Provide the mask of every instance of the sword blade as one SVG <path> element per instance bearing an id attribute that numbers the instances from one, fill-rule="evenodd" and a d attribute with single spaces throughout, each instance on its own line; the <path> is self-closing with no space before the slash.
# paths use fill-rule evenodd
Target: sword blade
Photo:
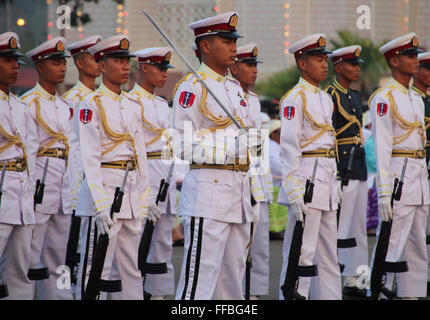
<path id="1" fill-rule="evenodd" d="M 154 26 L 160 33 L 170 46 L 178 55 L 183 62 L 190 70 L 200 81 L 205 87 L 209 93 L 232 121 L 236 125 L 238 129 L 241 129 L 242 127 L 238 122 L 233 116 L 220 101 L 217 97 L 212 91 L 206 84 L 205 82 L 200 76 L 194 69 L 182 54 L 171 41 L 165 33 L 145 10 L 142 10 L 142 12 Z"/>
<path id="2" fill-rule="evenodd" d="M 405 158 L 402 170 L 400 181 L 403 182 L 404 180 L 405 173 L 408 161 L 408 159 L 406 156 Z"/>
<path id="3" fill-rule="evenodd" d="M 130 167 L 130 162 L 128 162 L 127 165 L 123 179 L 122 184 L 120 191 L 124 192 L 125 186 L 127 179 Z"/>
<path id="4" fill-rule="evenodd" d="M 347 168 L 348 172 L 350 172 L 352 168 L 352 163 L 355 151 L 355 146 L 353 146 L 351 150 L 349 159 Z"/>

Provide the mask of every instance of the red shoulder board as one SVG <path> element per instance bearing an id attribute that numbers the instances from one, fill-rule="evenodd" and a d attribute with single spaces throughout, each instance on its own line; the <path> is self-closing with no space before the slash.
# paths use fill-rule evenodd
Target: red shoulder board
<path id="1" fill-rule="evenodd" d="M 92 117 L 92 110 L 88 109 L 83 109 L 81 110 L 80 111 L 80 121 L 84 124 L 86 124 L 90 122 Z"/>

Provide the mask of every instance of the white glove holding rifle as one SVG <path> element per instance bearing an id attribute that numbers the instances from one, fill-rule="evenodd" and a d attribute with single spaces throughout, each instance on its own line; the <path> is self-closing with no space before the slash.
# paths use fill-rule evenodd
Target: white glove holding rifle
<path id="1" fill-rule="evenodd" d="M 293 213 L 295 214 L 297 221 L 303 221 L 304 219 L 304 215 L 306 215 L 308 211 L 308 209 L 307 205 L 304 204 L 304 200 L 303 197 L 299 197 L 297 200 L 292 203 L 291 202 L 291 207 L 290 207 Z"/>
<path id="2" fill-rule="evenodd" d="M 391 205 L 391 198 L 390 196 L 387 196 L 383 197 L 379 197 L 378 200 L 378 210 L 382 220 L 384 221 L 388 221 L 393 218 L 392 210 Z"/>
<path id="3" fill-rule="evenodd" d="M 153 202 L 149 205 L 148 210 L 147 219 L 151 221 L 155 224 L 157 220 L 159 220 L 161 217 L 162 213 L 161 209 L 157 206 L 155 202 Z"/>
<path id="4" fill-rule="evenodd" d="M 101 234 L 109 234 L 110 229 L 117 220 L 114 213 L 113 218 L 114 219 L 111 219 L 110 214 L 110 210 L 105 210 L 95 215 L 95 220 L 97 228 Z"/>

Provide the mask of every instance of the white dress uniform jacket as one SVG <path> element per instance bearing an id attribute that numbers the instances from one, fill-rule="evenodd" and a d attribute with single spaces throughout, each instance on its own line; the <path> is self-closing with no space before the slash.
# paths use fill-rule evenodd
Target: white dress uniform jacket
<path id="1" fill-rule="evenodd" d="M 151 191 L 150 196 L 155 202 L 159 189 L 161 179 L 166 179 L 169 171 L 171 161 L 168 157 L 170 146 L 168 129 L 172 127 L 171 115 L 167 101 L 162 98 L 148 92 L 137 84 L 135 84 L 134 88 L 128 93 L 133 99 L 138 101 L 141 107 L 143 126 L 146 142 L 146 150 L 148 153 L 155 152 L 162 152 L 166 153 L 166 159 L 148 159 L 149 176 Z M 168 212 L 172 214 L 176 214 L 176 182 L 173 174 L 169 182 L 169 190 L 165 201 L 158 204 L 164 214 Z M 169 210 L 166 209 L 169 203 Z"/>
<path id="2" fill-rule="evenodd" d="M 68 161 L 58 158 L 50 157 L 46 178 L 43 202 L 36 205 L 36 211 L 45 214 L 58 214 L 61 204 L 64 214 L 72 214 L 72 185 L 74 166 L 74 157 L 78 148 L 75 134 L 70 121 L 70 111 L 69 106 L 66 101 L 57 94 L 55 96 L 50 94 L 38 84 L 28 92 L 24 94 L 22 98 L 29 107 L 32 118 L 38 124 L 37 129 L 37 146 L 40 152 L 47 148 L 51 148 L 68 149 Z M 36 174 L 35 179 L 42 179 L 43 171 L 47 157 L 42 155 L 37 157 L 36 164 Z M 56 134 L 62 134 L 67 138 L 67 142 L 60 138 L 56 138 L 47 133 L 52 130 Z"/>
<path id="3" fill-rule="evenodd" d="M 35 162 L 37 150 L 37 146 L 34 140 L 36 136 L 36 124 L 30 115 L 28 108 L 22 100 L 10 93 L 7 96 L 4 92 L 0 91 L 0 132 L 0 162 L 4 163 L 20 159 L 24 159 L 24 150 L 26 155 L 28 170 L 20 172 L 10 171 L 6 171 L 2 188 L 2 194 L 0 210 L 0 223 L 15 225 L 25 225 L 34 224 L 35 220 L 33 208 L 33 199 L 35 180 L 34 181 Z M 23 143 L 24 149 L 15 144 L 10 144 L 12 141 L 6 138 L 1 132 L 3 129 L 10 139 L 13 135 L 15 142 L 19 140 Z"/>
<path id="4" fill-rule="evenodd" d="M 315 157 L 302 158 L 302 152 L 320 149 L 335 149 L 335 140 L 334 131 L 328 130 L 332 123 L 333 102 L 330 96 L 319 88 L 312 85 L 300 77 L 299 82 L 285 95 L 281 102 L 281 109 L 285 113 L 280 115 L 283 128 L 289 128 L 281 131 L 281 159 L 283 167 L 282 180 L 282 185 L 284 192 L 279 192 L 278 203 L 289 205 L 304 195 L 306 179 L 311 179 L 315 161 Z M 337 210 L 336 162 L 334 158 L 320 157 L 318 161 L 318 166 L 316 171 L 314 191 L 312 202 L 307 204 L 310 207 L 326 211 Z M 321 128 L 315 125 L 309 116 L 316 122 L 325 126 Z M 290 133 L 296 131 L 296 136 Z"/>
<path id="5" fill-rule="evenodd" d="M 378 197 L 391 196 L 395 177 L 400 178 L 405 157 L 391 157 L 392 151 L 399 150 L 424 150 L 425 146 L 424 111 L 424 105 L 420 96 L 413 94 L 392 77 L 385 86 L 375 92 L 370 105 L 372 121 L 372 131 L 375 142 L 375 153 L 378 172 L 377 177 L 377 187 Z M 428 187 L 426 161 L 425 157 L 420 159 L 409 158 L 405 174 L 403 192 L 400 200 L 395 203 L 406 205 L 429 205 L 429 192 Z"/>
<path id="6" fill-rule="evenodd" d="M 132 159 L 137 157 L 138 169 L 129 172 L 124 192 L 124 196 L 121 209 L 116 218 L 121 219 L 142 219 L 147 216 L 148 205 L 149 183 L 145 143 L 145 138 L 142 127 L 141 118 L 141 109 L 138 103 L 126 93 L 116 94 L 102 84 L 95 92 L 87 95 L 83 102 L 79 106 L 79 133 L 81 145 L 82 161 L 85 174 L 85 180 L 80 192 L 79 201 L 82 201 L 89 215 L 94 215 L 105 210 L 109 210 L 114 199 L 115 187 L 121 187 L 125 171 L 111 168 L 102 168 L 100 163 Z M 113 141 L 108 135 L 103 124 L 105 120 L 113 134 L 120 137 L 117 141 Z M 128 134 L 134 139 L 120 139 Z"/>
<path id="7" fill-rule="evenodd" d="M 239 130 L 227 116 L 221 108 L 194 75 L 190 75 L 178 84 L 173 103 L 175 112 L 174 119 L 176 129 L 184 140 L 185 160 L 210 164 L 228 164 L 230 151 L 234 147 L 234 136 L 238 135 Z M 180 208 L 181 215 L 208 218 L 229 223 L 237 223 L 250 222 L 252 218 L 252 210 L 250 202 L 250 185 L 248 173 L 230 170 L 206 169 L 191 170 L 186 173 L 181 191 Z M 222 77 L 208 67 L 203 62 L 198 71 L 201 76 L 231 114 L 241 120 L 240 99 L 245 95 L 238 82 L 227 77 Z M 230 139 L 224 139 L 228 132 L 233 133 Z M 219 129 L 215 133 L 215 127 Z"/>

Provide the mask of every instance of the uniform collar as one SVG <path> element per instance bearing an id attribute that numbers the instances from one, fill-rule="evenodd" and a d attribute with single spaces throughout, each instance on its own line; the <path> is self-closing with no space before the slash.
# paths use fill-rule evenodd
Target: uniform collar
<path id="1" fill-rule="evenodd" d="M 94 92 L 94 91 L 89 88 L 80 81 L 78 80 L 77 84 L 76 85 L 80 90 L 86 94 Z"/>
<path id="2" fill-rule="evenodd" d="M 392 77 L 390 79 L 390 83 L 396 88 L 403 93 L 408 94 L 409 94 L 409 92 L 408 88 L 407 88 L 400 83 Z"/>
<path id="3" fill-rule="evenodd" d="M 102 82 L 97 90 L 107 95 L 111 98 L 116 101 L 121 101 L 121 94 L 119 95 L 115 93 L 105 86 L 103 82 Z M 122 91 L 121 92 L 122 94 Z"/>
<path id="4" fill-rule="evenodd" d="M 345 94 L 348 94 L 348 89 L 343 87 L 344 86 L 341 86 L 339 82 L 336 80 L 338 79 L 334 80 L 333 85 L 334 87 L 340 91 Z"/>
<path id="5" fill-rule="evenodd" d="M 55 101 L 56 95 L 49 94 L 38 82 L 35 87 L 35 90 L 39 92 L 44 98 L 50 101 Z"/>
<path id="6" fill-rule="evenodd" d="M 207 66 L 206 64 L 202 63 L 200 67 L 200 71 L 204 73 L 207 76 L 219 82 L 225 83 L 226 77 L 222 75 L 219 74 Z"/>
<path id="7" fill-rule="evenodd" d="M 0 100 L 10 101 L 9 100 L 9 95 L 5 93 L 1 90 L 0 91 Z"/>
<path id="8" fill-rule="evenodd" d="M 133 89 L 139 93 L 141 95 L 151 100 L 153 100 L 155 98 L 155 94 L 152 94 L 150 93 L 146 90 L 136 83 Z"/>
<path id="9" fill-rule="evenodd" d="M 298 84 L 302 85 L 303 86 L 307 89 L 315 93 L 320 93 L 321 89 L 320 87 L 317 87 L 311 84 L 301 77 L 300 78 Z"/>
<path id="10" fill-rule="evenodd" d="M 409 88 L 413 91 L 417 93 L 423 97 L 424 99 L 427 95 L 427 94 L 419 89 L 413 85 Z"/>

